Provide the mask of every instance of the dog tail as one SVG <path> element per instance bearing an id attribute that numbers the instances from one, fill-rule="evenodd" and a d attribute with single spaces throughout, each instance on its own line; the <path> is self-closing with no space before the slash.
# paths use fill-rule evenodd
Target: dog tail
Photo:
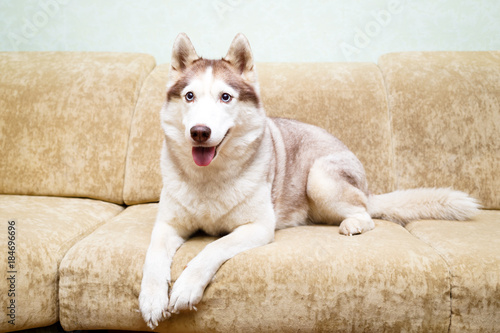
<path id="1" fill-rule="evenodd" d="M 410 221 L 422 219 L 464 220 L 467 220 L 478 214 L 480 206 L 479 202 L 465 193 L 447 188 L 421 188 L 417 189 L 404 190 L 378 195 L 370 195 L 368 202 L 368 213 L 374 218 L 386 219 L 404 225 Z"/>

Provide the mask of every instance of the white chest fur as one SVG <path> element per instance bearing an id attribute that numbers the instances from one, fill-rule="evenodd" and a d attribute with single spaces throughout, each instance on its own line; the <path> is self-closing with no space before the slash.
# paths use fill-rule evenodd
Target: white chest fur
<path id="1" fill-rule="evenodd" d="M 208 172 L 200 166 L 198 172 L 203 173 L 203 177 L 180 173 L 178 167 L 168 157 L 167 151 L 162 161 L 164 187 L 162 201 L 170 201 L 159 203 L 169 205 L 177 217 L 185 220 L 181 223 L 191 231 L 201 230 L 214 235 L 230 232 L 241 225 L 249 222 L 242 217 L 249 216 L 247 212 L 243 214 L 242 210 L 247 211 L 253 202 L 265 200 L 271 202 L 271 185 L 267 178 L 267 171 L 261 169 L 265 166 L 260 163 L 248 166 L 235 176 L 227 177 L 220 174 Z"/>

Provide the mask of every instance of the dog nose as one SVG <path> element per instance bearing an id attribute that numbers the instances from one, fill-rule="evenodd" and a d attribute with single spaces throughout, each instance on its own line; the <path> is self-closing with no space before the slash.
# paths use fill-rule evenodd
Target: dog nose
<path id="1" fill-rule="evenodd" d="M 203 143 L 207 141 L 210 137 L 211 133 L 211 129 L 209 127 L 201 125 L 195 125 L 197 126 L 193 126 L 190 130 L 190 133 L 193 140 L 199 143 Z"/>

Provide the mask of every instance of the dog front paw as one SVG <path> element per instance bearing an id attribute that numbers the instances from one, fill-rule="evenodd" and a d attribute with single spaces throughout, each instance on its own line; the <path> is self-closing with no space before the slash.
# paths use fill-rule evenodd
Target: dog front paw
<path id="1" fill-rule="evenodd" d="M 199 283 L 199 279 L 191 278 L 185 274 L 181 274 L 181 275 L 172 288 L 172 292 L 170 296 L 170 300 L 168 308 L 169 312 L 174 313 L 178 313 L 184 310 L 197 310 L 196 305 L 201 301 L 203 294 L 204 290 L 204 286 Z"/>
<path id="2" fill-rule="evenodd" d="M 158 326 L 159 322 L 170 317 L 170 313 L 168 310 L 169 299 L 168 296 L 168 287 L 158 287 L 156 288 L 152 285 L 144 286 L 141 288 L 141 292 L 139 296 L 139 305 L 142 316 L 147 325 L 153 330 Z"/>

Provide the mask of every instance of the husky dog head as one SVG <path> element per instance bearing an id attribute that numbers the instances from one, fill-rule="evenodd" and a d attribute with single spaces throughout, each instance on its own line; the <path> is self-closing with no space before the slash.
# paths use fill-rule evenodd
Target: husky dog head
<path id="1" fill-rule="evenodd" d="M 208 60 L 198 56 L 189 38 L 184 34 L 180 34 L 174 42 L 169 79 L 167 86 L 167 99 L 161 113 L 162 126 L 166 136 L 167 148 L 172 156 L 186 167 L 210 166 L 210 168 L 223 168 L 230 161 L 244 159 L 245 154 L 250 154 L 252 147 L 261 136 L 264 130 L 265 115 L 260 103 L 256 71 L 250 46 L 244 35 L 238 34 L 234 39 L 226 56 L 219 60 Z"/>

